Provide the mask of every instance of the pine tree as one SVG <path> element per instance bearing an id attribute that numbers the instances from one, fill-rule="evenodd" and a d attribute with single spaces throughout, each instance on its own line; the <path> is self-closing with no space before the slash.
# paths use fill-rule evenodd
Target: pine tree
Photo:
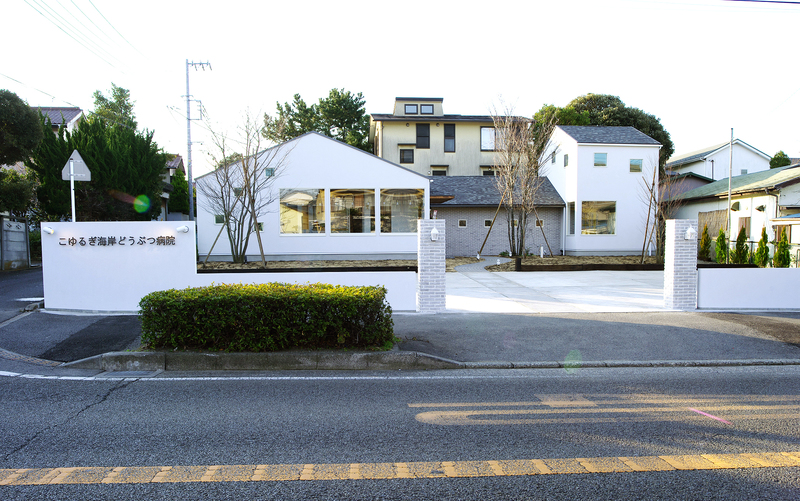
<path id="1" fill-rule="evenodd" d="M 769 259 L 769 250 L 767 245 L 768 241 L 767 231 L 766 233 L 766 227 L 762 227 L 762 232 L 755 255 L 754 260 L 755 264 L 760 267 L 766 267 L 768 263 Z"/>
<path id="2" fill-rule="evenodd" d="M 781 231 L 781 235 L 779 240 L 776 245 L 775 254 L 773 258 L 773 264 L 775 268 L 789 267 L 790 259 L 789 246 L 787 236 L 785 231 Z"/>
<path id="3" fill-rule="evenodd" d="M 734 252 L 731 261 L 736 264 L 747 264 L 748 258 L 747 237 L 745 227 L 742 227 L 739 232 L 737 237 Z"/>
<path id="4" fill-rule="evenodd" d="M 712 241 L 708 232 L 708 228 L 707 223 L 704 227 L 700 240 L 699 244 L 699 248 L 698 259 L 703 261 L 707 261 L 709 259 L 710 255 Z"/>
<path id="5" fill-rule="evenodd" d="M 170 195 L 168 207 L 170 212 L 181 213 L 188 214 L 189 210 L 188 183 L 182 171 L 178 170 L 177 169 L 171 180 L 171 183 L 174 189 Z"/>
<path id="6" fill-rule="evenodd" d="M 719 234 L 717 238 L 715 252 L 716 250 L 716 261 L 721 264 L 726 262 L 727 252 L 727 243 L 725 235 L 724 229 L 720 228 Z"/>

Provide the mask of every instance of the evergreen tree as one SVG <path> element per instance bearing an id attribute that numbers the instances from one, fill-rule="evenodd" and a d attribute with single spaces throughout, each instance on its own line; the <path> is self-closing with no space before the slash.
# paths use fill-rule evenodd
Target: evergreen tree
<path id="1" fill-rule="evenodd" d="M 789 267 L 791 259 L 790 258 L 789 246 L 786 232 L 781 230 L 781 235 L 779 240 L 776 245 L 775 252 L 773 259 L 774 268 Z"/>
<path id="2" fill-rule="evenodd" d="M 8 212 L 17 217 L 26 217 L 33 200 L 34 188 L 34 184 L 33 180 L 20 174 L 12 169 L 0 169 L 0 212 Z"/>
<path id="3" fill-rule="evenodd" d="M 137 124 L 133 109 L 134 104 L 131 100 L 129 90 L 117 86 L 112 82 L 112 87 L 110 93 L 110 99 L 105 96 L 99 90 L 94 92 L 93 96 L 94 100 L 94 116 L 104 119 L 112 125 L 128 127 L 133 129 L 137 129 Z"/>
<path id="4" fill-rule="evenodd" d="M 717 263 L 724 264 L 726 260 L 728 249 L 724 229 L 720 227 L 720 231 L 716 241 L 716 245 L 715 250 Z"/>
<path id="5" fill-rule="evenodd" d="M 765 226 L 763 227 L 761 237 L 759 241 L 757 249 L 755 253 L 754 260 L 755 264 L 761 267 L 766 267 L 768 263 L 769 259 L 768 238 Z"/>
<path id="6" fill-rule="evenodd" d="M 747 264 L 748 258 L 747 236 L 745 227 L 741 227 L 737 237 L 734 252 L 731 261 L 735 264 Z"/>
<path id="7" fill-rule="evenodd" d="M 168 206 L 169 211 L 172 212 L 188 214 L 189 210 L 188 183 L 183 172 L 179 170 L 176 170 L 175 175 L 172 176 L 171 183 L 173 187 L 173 191 L 170 195 Z"/>
<path id="8" fill-rule="evenodd" d="M 42 140 L 43 134 L 37 113 L 13 92 L 2 89 L 0 93 L 0 165 L 6 164 L 10 165 L 25 159 L 30 153 Z"/>
<path id="9" fill-rule="evenodd" d="M 710 258 L 710 254 L 712 241 L 708 232 L 708 228 L 707 223 L 704 227 L 699 243 L 699 247 L 698 260 L 706 261 Z"/>
<path id="10" fill-rule="evenodd" d="M 770 168 L 777 168 L 790 165 L 791 161 L 789 157 L 781 150 L 776 153 L 771 159 L 769 163 Z"/>

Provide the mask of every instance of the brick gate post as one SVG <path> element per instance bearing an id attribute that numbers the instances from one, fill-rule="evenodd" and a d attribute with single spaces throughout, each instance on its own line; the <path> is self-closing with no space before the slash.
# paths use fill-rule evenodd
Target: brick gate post
<path id="1" fill-rule="evenodd" d="M 421 313 L 436 313 L 445 311 L 446 305 L 445 220 L 423 219 L 418 221 L 418 265 L 417 288 L 417 311 Z"/>
<path id="2" fill-rule="evenodd" d="M 666 220 L 666 227 L 665 266 L 664 271 L 664 303 L 666 308 L 682 310 L 696 310 L 697 303 L 697 220 Z"/>

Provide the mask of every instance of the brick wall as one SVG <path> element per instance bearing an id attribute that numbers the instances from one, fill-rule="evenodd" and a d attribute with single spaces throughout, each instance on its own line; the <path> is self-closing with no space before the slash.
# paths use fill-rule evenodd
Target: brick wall
<path id="1" fill-rule="evenodd" d="M 418 220 L 418 263 L 417 286 L 417 310 L 421 313 L 437 313 L 446 310 L 446 266 L 445 261 L 446 229 L 444 220 L 429 220 Z M 437 241 L 431 241 L 431 233 L 434 228 L 439 232 Z"/>
<path id="2" fill-rule="evenodd" d="M 446 221 L 445 225 L 448 236 L 446 250 L 446 257 L 467 256 L 476 256 L 489 230 L 483 223 L 487 220 L 491 221 L 497 208 L 481 208 L 439 207 L 437 217 Z M 561 246 L 562 208 L 547 207 L 538 209 L 539 216 L 544 222 L 544 230 L 551 248 L 555 255 L 560 255 L 562 250 Z M 508 235 L 505 210 L 501 209 L 484 248 L 482 255 L 499 255 L 502 251 L 509 251 Z M 531 218 L 527 234 L 527 246 L 533 254 L 538 254 L 540 246 L 544 246 L 547 255 L 547 248 L 540 228 L 535 226 Z M 458 227 L 459 220 L 466 220 L 466 227 Z"/>
<path id="3" fill-rule="evenodd" d="M 697 231 L 697 220 L 667 220 L 666 225 L 666 236 L 664 282 L 664 300 L 666 308 L 682 310 L 695 310 L 697 306 L 697 254 L 696 249 L 697 237 L 686 241 L 685 234 L 688 228 L 692 227 Z"/>

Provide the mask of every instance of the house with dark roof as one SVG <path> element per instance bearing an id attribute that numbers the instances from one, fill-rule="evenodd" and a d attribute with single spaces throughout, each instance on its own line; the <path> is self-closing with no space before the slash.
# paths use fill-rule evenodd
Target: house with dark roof
<path id="1" fill-rule="evenodd" d="M 748 240 L 753 244 L 761 238 L 762 228 L 766 228 L 769 240 L 773 241 L 781 231 L 786 231 L 789 241 L 792 245 L 792 255 L 797 257 L 800 250 L 800 163 L 788 166 L 732 177 L 730 181 L 731 203 L 730 226 L 734 231 L 728 232 L 728 194 L 729 184 L 726 178 L 678 195 L 676 198 L 681 204 L 676 213 L 676 219 L 698 219 L 700 232 L 707 224 L 709 233 L 712 238 L 716 237 L 720 228 L 725 229 L 727 235 L 735 240 L 740 230 L 744 227 Z"/>
<path id="2" fill-rule="evenodd" d="M 484 255 L 498 255 L 509 248 L 505 211 L 500 207 L 501 197 L 493 176 L 436 176 L 430 178 L 430 205 L 435 218 L 446 220 L 446 257 Z M 528 229 L 526 242 L 531 253 L 539 254 L 540 248 L 548 255 L 548 243 L 555 255 L 561 254 L 561 239 L 564 202 L 548 179 L 544 178 L 536 193 L 538 220 Z"/>
<path id="3" fill-rule="evenodd" d="M 673 155 L 666 164 L 666 169 L 672 174 L 679 174 L 693 173 L 710 179 L 714 181 L 729 177 L 731 153 L 731 142 L 725 142 L 695 151 L 678 155 Z M 733 139 L 733 176 L 748 174 L 764 171 L 769 169 L 770 156 L 739 139 Z"/>
<path id="4" fill-rule="evenodd" d="M 373 146 L 373 154 L 426 176 L 473 176 L 494 174 L 495 152 L 494 123 L 492 117 L 487 115 L 471 115 L 443 114 L 443 98 L 396 97 L 393 113 L 370 114 L 370 126 L 369 141 Z"/>
<path id="5" fill-rule="evenodd" d="M 67 129 L 71 131 L 76 127 L 78 122 L 82 119 L 83 113 L 81 109 L 77 107 L 37 107 L 36 109 L 43 115 L 50 119 L 54 132 L 56 132 L 60 126 L 65 125 Z"/>
<path id="6" fill-rule="evenodd" d="M 646 242 L 648 223 L 652 226 L 652 211 L 647 186 L 657 186 L 660 142 L 631 127 L 589 126 L 556 126 L 549 146 L 545 174 L 565 203 L 561 247 L 566 255 L 635 255 L 641 253 L 643 247 L 654 249 L 655 242 L 650 239 Z"/>

